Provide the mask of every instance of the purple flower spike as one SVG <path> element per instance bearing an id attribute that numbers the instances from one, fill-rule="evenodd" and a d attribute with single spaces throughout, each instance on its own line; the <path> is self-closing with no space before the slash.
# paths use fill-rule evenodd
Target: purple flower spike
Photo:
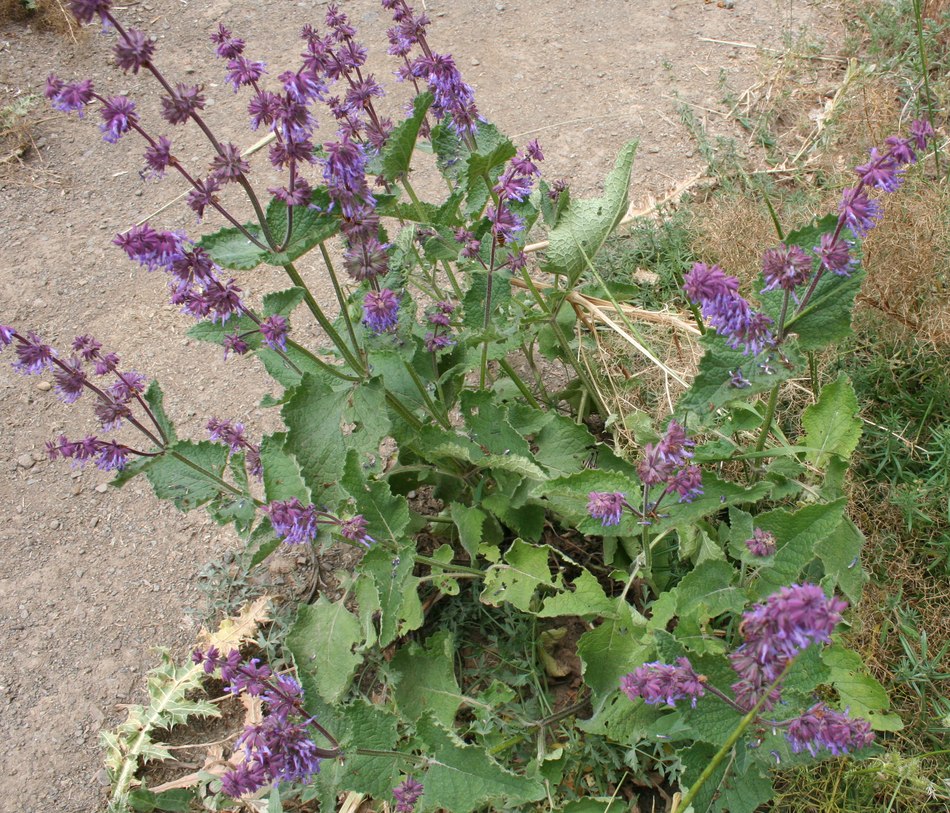
<path id="1" fill-rule="evenodd" d="M 232 453 L 238 452 L 246 443 L 244 435 L 244 425 L 240 423 L 233 423 L 227 420 L 222 420 L 212 417 L 208 422 L 206 426 L 211 441 L 227 445 Z"/>
<path id="2" fill-rule="evenodd" d="M 105 141 L 113 144 L 134 125 L 138 123 L 138 117 L 135 112 L 135 104 L 125 96 L 115 96 L 106 101 L 100 111 L 103 123 L 99 125 Z"/>
<path id="3" fill-rule="evenodd" d="M 848 242 L 841 238 L 834 239 L 834 234 L 826 233 L 821 236 L 819 246 L 814 249 L 822 268 L 842 276 L 849 276 L 858 263 L 850 256 L 850 246 Z"/>
<path id="4" fill-rule="evenodd" d="M 919 119 L 912 122 L 909 128 L 912 138 L 916 146 L 920 150 L 924 150 L 927 146 L 927 141 L 935 136 L 934 130 L 928 121 L 923 119 Z"/>
<path id="5" fill-rule="evenodd" d="M 250 165 L 242 156 L 240 148 L 232 143 L 221 144 L 221 153 L 215 156 L 212 161 L 211 168 L 216 177 L 226 183 L 238 180 L 250 171 Z"/>
<path id="6" fill-rule="evenodd" d="M 340 534 L 346 539 L 357 542 L 368 548 L 376 541 L 367 533 L 368 524 L 362 515 L 357 515 L 348 520 L 341 521 L 340 526 Z"/>
<path id="7" fill-rule="evenodd" d="M 680 503 L 689 503 L 703 494 L 702 473 L 700 467 L 696 465 L 688 465 L 681 469 L 671 478 L 667 487 L 667 493 L 678 493 Z"/>
<path id="8" fill-rule="evenodd" d="M 423 794 L 424 789 L 423 785 L 411 777 L 407 777 L 402 783 L 393 788 L 393 795 L 397 802 L 395 809 L 396 813 L 413 813 L 416 803 Z"/>
<path id="9" fill-rule="evenodd" d="M 902 138 L 896 135 L 885 138 L 885 142 L 888 146 L 888 151 L 890 155 L 898 165 L 905 165 L 915 163 L 917 159 L 916 153 L 913 148 L 913 141 L 909 138 Z"/>
<path id="10" fill-rule="evenodd" d="M 137 74 L 141 68 L 152 60 L 156 47 L 156 40 L 147 36 L 144 32 L 129 28 L 124 36 L 120 36 L 119 40 L 114 47 L 114 52 L 117 66 L 126 72 L 131 70 L 133 74 Z"/>
<path id="11" fill-rule="evenodd" d="M 318 532 L 316 509 L 313 505 L 304 505 L 296 498 L 286 501 L 273 501 L 265 509 L 276 534 L 289 544 L 301 544 L 313 541 L 316 537 Z"/>
<path id="12" fill-rule="evenodd" d="M 51 96 L 52 88 L 51 81 L 56 78 L 51 76 L 47 81 L 46 91 L 47 97 L 51 100 L 53 107 L 64 112 L 77 112 L 82 118 L 85 107 L 94 99 L 94 88 L 91 80 L 82 80 L 72 83 L 63 83 L 56 94 Z"/>
<path id="13" fill-rule="evenodd" d="M 786 736 L 796 754 L 806 749 L 812 756 L 817 756 L 820 749 L 824 748 L 835 756 L 846 754 L 853 750 L 858 750 L 871 744 L 875 739 L 870 725 L 866 720 L 851 718 L 848 714 L 833 710 L 823 703 L 818 703 L 789 724 Z"/>
<path id="14" fill-rule="evenodd" d="M 768 291 L 778 289 L 793 293 L 797 287 L 804 284 L 810 276 L 812 268 L 812 259 L 799 246 L 788 246 L 781 244 L 776 248 L 769 249 L 764 252 L 762 263 L 762 272 L 766 285 L 763 291 Z"/>
<path id="15" fill-rule="evenodd" d="M 364 298 L 363 311 L 363 322 L 375 333 L 380 334 L 394 329 L 398 321 L 399 296 L 394 290 L 384 288 L 379 291 L 369 291 Z"/>
<path id="16" fill-rule="evenodd" d="M 271 348 L 286 351 L 286 341 L 290 328 L 287 319 L 283 316 L 276 314 L 262 320 L 260 326 L 260 331 L 266 345 Z"/>
<path id="17" fill-rule="evenodd" d="M 663 452 L 662 444 L 649 444 L 644 444 L 643 457 L 637 467 L 638 475 L 642 483 L 651 487 L 667 481 L 674 473 L 675 465 Z"/>
<path id="18" fill-rule="evenodd" d="M 58 367 L 54 369 L 53 376 L 56 383 L 55 388 L 64 403 L 71 404 L 76 402 L 82 395 L 87 378 L 79 359 L 73 358 L 66 362 L 67 370 Z"/>
<path id="19" fill-rule="evenodd" d="M 14 349 L 18 360 L 13 364 L 14 368 L 25 374 L 39 374 L 48 368 L 52 368 L 52 359 L 54 355 L 54 351 L 49 345 L 43 344 L 39 336 L 33 332 L 29 332 L 26 340 L 20 340 Z"/>
<path id="20" fill-rule="evenodd" d="M 205 208 L 218 202 L 218 199 L 215 193 L 221 190 L 221 183 L 216 175 L 212 175 L 202 181 L 197 181 L 196 187 L 189 192 L 187 201 L 189 206 L 196 212 L 199 220 L 203 217 Z"/>
<path id="21" fill-rule="evenodd" d="M 863 237 L 875 226 L 882 214 L 879 203 L 875 200 L 871 200 L 861 190 L 861 186 L 844 190 L 838 211 L 843 215 L 848 226 L 857 234 Z"/>
<path id="22" fill-rule="evenodd" d="M 664 703 L 673 706 L 677 701 L 689 699 L 692 707 L 696 706 L 697 699 L 705 695 L 706 677 L 695 672 L 688 659 L 684 657 L 677 659 L 676 665 L 668 665 L 657 662 L 643 664 L 634 671 L 622 677 L 620 681 L 621 690 L 632 700 L 642 698 L 646 704 L 653 705 Z"/>
<path id="23" fill-rule="evenodd" d="M 588 514 L 594 519 L 599 519 L 604 527 L 614 526 L 620 523 L 624 507 L 626 503 L 625 495 L 620 492 L 590 492 L 587 507 Z"/>
<path id="24" fill-rule="evenodd" d="M 881 155 L 876 148 L 870 148 L 870 161 L 855 168 L 856 173 L 864 184 L 877 188 L 885 192 L 893 192 L 899 187 L 902 181 L 902 177 L 898 162 L 890 151 Z"/>
<path id="25" fill-rule="evenodd" d="M 266 65 L 262 62 L 250 60 L 242 56 L 237 56 L 228 62 L 226 79 L 232 86 L 235 93 L 243 86 L 255 83 L 264 75 Z"/>
<path id="26" fill-rule="evenodd" d="M 216 49 L 216 53 L 218 57 L 226 59 L 233 59 L 239 56 L 243 52 L 245 45 L 245 41 L 239 38 L 233 37 L 230 30 L 226 28 L 223 24 L 219 24 L 218 31 L 210 36 L 210 40 L 217 45 Z"/>
<path id="27" fill-rule="evenodd" d="M 99 456 L 96 464 L 98 468 L 104 471 L 120 471 L 126 467 L 128 460 L 128 449 L 115 441 L 110 441 L 103 444 L 99 450 Z"/>
<path id="28" fill-rule="evenodd" d="M 145 160 L 147 168 L 157 177 L 163 177 L 165 170 L 172 164 L 171 145 L 170 140 L 164 136 L 160 136 L 157 142 L 149 145 L 145 152 Z"/>
<path id="29" fill-rule="evenodd" d="M 696 303 L 717 299 L 737 293 L 739 285 L 738 279 L 727 275 L 718 265 L 707 266 L 706 264 L 696 262 L 690 272 L 685 275 L 683 288 L 689 299 Z"/>
<path id="30" fill-rule="evenodd" d="M 757 528 L 755 528 L 752 537 L 745 541 L 745 545 L 749 551 L 753 555 L 757 557 L 768 557 L 775 553 L 776 549 L 776 540 L 774 535 L 770 532 Z"/>
<path id="31" fill-rule="evenodd" d="M 238 334 L 227 334 L 224 339 L 223 343 L 225 360 L 230 352 L 238 355 L 244 355 L 250 351 L 250 345 Z"/>
<path id="32" fill-rule="evenodd" d="M 93 18 L 97 16 L 104 21 L 111 7 L 111 0 L 69 0 L 69 4 L 70 10 L 78 22 L 85 24 L 92 22 Z"/>
<path id="33" fill-rule="evenodd" d="M 202 94 L 200 86 L 190 86 L 183 83 L 178 83 L 170 96 L 161 97 L 162 116 L 172 125 L 184 124 L 195 112 L 205 108 L 205 98 Z"/>

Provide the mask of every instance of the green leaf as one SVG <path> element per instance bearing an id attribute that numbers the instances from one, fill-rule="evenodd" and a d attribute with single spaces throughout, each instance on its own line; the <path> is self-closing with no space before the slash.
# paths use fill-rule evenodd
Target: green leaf
<path id="1" fill-rule="evenodd" d="M 165 434 L 168 444 L 174 444 L 178 439 L 173 424 L 165 412 L 163 400 L 164 398 L 161 388 L 157 380 L 152 380 L 143 396 L 144 400 L 149 406 L 158 424 L 162 429 Z"/>
<path id="2" fill-rule="evenodd" d="M 399 712 L 407 721 L 414 722 L 428 714 L 445 727 L 451 728 L 463 699 L 454 671 L 455 643 L 453 635 L 448 632 L 441 632 L 429 637 L 424 648 L 414 641 L 398 651 L 390 665 L 396 680 L 394 694 Z"/>
<path id="3" fill-rule="evenodd" d="M 401 547 L 400 556 L 395 556 L 380 546 L 376 546 L 365 554 L 359 567 L 361 573 L 371 577 L 376 589 L 376 596 L 380 613 L 378 641 L 380 647 L 386 647 L 397 638 L 419 628 L 423 621 L 423 614 L 418 592 L 419 580 L 413 575 L 415 547 L 410 545 Z M 364 609 L 361 605 L 360 610 L 364 616 Z"/>
<path id="4" fill-rule="evenodd" d="M 746 600 L 744 592 L 735 585 L 736 572 L 732 565 L 723 560 L 707 559 L 690 571 L 675 588 L 679 621 L 676 630 L 676 638 L 692 651 L 697 653 L 723 651 L 724 645 L 722 641 L 709 635 L 707 628 L 708 621 L 727 612 L 739 613 L 744 607 Z"/>
<path id="5" fill-rule="evenodd" d="M 152 813 L 152 811 L 166 811 L 170 813 L 186 813 L 192 809 L 192 803 L 195 799 L 195 789 L 191 788 L 184 789 L 174 789 L 157 794 L 144 788 L 139 788 L 129 793 L 128 804 L 133 810 L 145 813 Z"/>
<path id="6" fill-rule="evenodd" d="M 817 450 L 806 455 L 821 470 L 827 466 L 832 454 L 847 460 L 856 447 L 862 432 L 862 421 L 857 417 L 859 409 L 855 393 L 848 377 L 842 372 L 836 381 L 826 385 L 822 388 L 816 403 L 806 408 L 801 419 L 805 434 L 803 444 Z"/>
<path id="7" fill-rule="evenodd" d="M 465 550 L 474 562 L 477 555 L 478 548 L 482 541 L 482 529 L 487 516 L 481 509 L 454 502 L 450 504 L 450 514 L 459 534 L 459 540 Z"/>
<path id="8" fill-rule="evenodd" d="M 311 491 L 311 499 L 319 501 L 322 495 L 338 482 L 343 472 L 346 450 L 341 428 L 341 419 L 350 391 L 334 391 L 328 384 L 312 375 L 306 374 L 282 409 L 281 414 L 288 429 L 285 449 L 293 455 L 300 465 L 303 479 Z"/>
<path id="9" fill-rule="evenodd" d="M 592 448 L 596 441 L 585 426 L 580 426 L 566 416 L 557 415 L 542 428 L 535 440 L 538 449 L 534 457 L 548 472 L 551 477 L 559 477 L 568 476 L 582 470 Z"/>
<path id="10" fill-rule="evenodd" d="M 847 277 L 826 273 L 819 282 L 812 297 L 802 312 L 792 316 L 786 323 L 786 333 L 796 334 L 799 348 L 806 351 L 822 349 L 833 343 L 850 335 L 852 313 L 855 299 L 867 274 L 862 268 Z"/>
<path id="11" fill-rule="evenodd" d="M 418 136 L 419 130 L 433 101 L 433 96 L 429 91 L 418 95 L 413 102 L 413 112 L 411 116 L 400 123 L 392 132 L 386 142 L 381 155 L 382 170 L 380 174 L 386 181 L 393 182 L 409 172 L 412 155 Z"/>
<path id="12" fill-rule="evenodd" d="M 779 509 L 755 517 L 755 526 L 774 534 L 777 545 L 776 552 L 771 559 L 763 564 L 750 588 L 751 597 L 755 599 L 765 598 L 785 586 L 798 581 L 801 571 L 815 558 L 819 544 L 824 538 L 832 533 L 840 522 L 847 501 L 843 498 L 832 503 L 807 506 L 794 513 Z"/>
<path id="13" fill-rule="evenodd" d="M 588 570 L 584 569 L 572 584 L 573 591 L 564 590 L 545 599 L 541 611 L 536 614 L 540 617 L 575 616 L 587 619 L 609 616 L 616 611 L 616 600 L 607 597 L 601 585 Z"/>
<path id="14" fill-rule="evenodd" d="M 286 432 L 262 437 L 260 452 L 266 502 L 277 500 L 289 500 L 295 497 L 305 504 L 310 503 L 310 491 L 302 477 L 299 464 L 293 456 L 285 450 Z"/>
<path id="15" fill-rule="evenodd" d="M 146 469 L 146 475 L 158 499 L 171 500 L 180 511 L 189 511 L 215 498 L 223 489 L 213 478 L 222 478 L 229 453 L 226 447 L 205 441 L 198 443 L 183 440 L 171 446 Z M 191 464 L 180 459 L 176 455 L 186 458 Z M 201 469 L 206 470 L 210 475 L 203 473 Z"/>
<path id="16" fill-rule="evenodd" d="M 504 562 L 492 565 L 485 574 L 484 585 L 480 598 L 482 602 L 495 606 L 507 601 L 518 609 L 527 612 L 531 610 L 531 601 L 537 588 L 541 586 L 556 588 L 560 585 L 560 576 L 552 577 L 548 563 L 548 559 L 551 549 L 547 546 L 531 546 L 520 539 L 516 539 L 510 549 L 505 553 Z"/>
<path id="17" fill-rule="evenodd" d="M 346 456 L 344 473 L 340 484 L 356 502 L 357 513 L 362 514 L 367 523 L 369 534 L 378 541 L 387 540 L 402 548 L 405 532 L 410 520 L 408 504 L 405 497 L 392 494 L 389 485 L 383 481 L 367 479 L 362 470 L 358 453 L 352 448 Z"/>
<path id="18" fill-rule="evenodd" d="M 267 252 L 253 243 L 235 227 L 220 230 L 210 235 L 206 235 L 198 242 L 198 246 L 206 250 L 215 262 L 224 268 L 235 270 L 250 270 L 262 263 Z M 258 226 L 246 225 L 247 230 L 263 243 L 263 237 Z"/>
<path id="19" fill-rule="evenodd" d="M 354 387 L 351 408 L 345 412 L 345 419 L 356 425 L 356 429 L 350 437 L 350 441 L 363 455 L 378 455 L 380 442 L 391 433 L 391 424 L 386 404 L 386 392 L 381 378 L 377 377 Z"/>
<path id="20" fill-rule="evenodd" d="M 857 603 L 868 577 L 860 562 L 860 555 L 864 542 L 864 535 L 847 516 L 843 516 L 835 530 L 821 539 L 816 546 L 816 553 L 823 564 L 826 576 L 822 581 L 822 587 L 827 591 L 832 593 L 837 586 L 853 604 Z"/>
<path id="21" fill-rule="evenodd" d="M 677 414 L 691 413 L 695 415 L 700 425 L 705 426 L 717 420 L 716 411 L 734 401 L 747 400 L 750 396 L 769 390 L 775 385 L 791 378 L 800 367 L 793 341 L 788 341 L 781 347 L 789 360 L 789 366 L 774 359 L 766 363 L 768 353 L 753 358 L 729 347 L 723 337 L 710 330 L 699 341 L 706 348 L 692 385 L 679 400 L 676 410 Z M 737 389 L 731 382 L 736 370 L 741 372 L 748 385 Z"/>
<path id="22" fill-rule="evenodd" d="M 614 603 L 615 609 L 611 617 L 607 616 L 598 627 L 583 634 L 577 642 L 577 652 L 582 662 L 584 682 L 592 689 L 595 713 L 601 708 L 609 695 L 618 689 L 620 678 L 642 664 L 654 651 L 652 641 L 646 634 L 646 621 L 625 602 L 616 599 Z"/>
<path id="23" fill-rule="evenodd" d="M 536 504 L 514 505 L 509 494 L 497 492 L 482 500 L 482 506 L 487 509 L 496 517 L 525 541 L 535 542 L 539 540 L 543 532 L 545 517 L 544 507 Z M 502 458 L 510 463 L 512 458 Z M 495 469 L 497 474 L 497 465 Z"/>
<path id="24" fill-rule="evenodd" d="M 887 713 L 890 703 L 887 693 L 883 686 L 867 672 L 867 669 L 859 654 L 836 643 L 822 650 L 821 659 L 830 670 L 830 681 L 839 694 L 842 706 L 849 709 L 852 716 L 867 719 L 875 730 L 892 731 L 903 729 L 903 725 L 897 715 Z"/>
<path id="25" fill-rule="evenodd" d="M 511 773 L 490 758 L 482 747 L 466 745 L 430 718 L 424 717 L 417 726 L 417 734 L 428 749 L 428 767 L 425 777 L 425 791 L 421 801 L 422 810 L 447 810 L 453 813 L 467 813 L 480 808 L 513 808 L 545 798 L 545 788 L 541 782 Z"/>
<path id="26" fill-rule="evenodd" d="M 544 270 L 567 275 L 569 288 L 601 249 L 607 238 L 625 214 L 628 207 L 628 191 L 633 160 L 639 142 L 631 141 L 621 149 L 613 169 L 605 180 L 603 196 L 595 199 L 571 200 L 556 225 L 549 233 L 549 246 L 545 253 Z"/>
<path id="27" fill-rule="evenodd" d="M 287 247 L 279 254 L 267 252 L 263 257 L 263 261 L 271 265 L 282 266 L 294 261 L 320 243 L 335 235 L 339 230 L 340 220 L 329 212 L 331 199 L 324 186 L 313 189 L 310 205 L 294 207 L 292 231 Z M 282 242 L 286 234 L 288 217 L 286 204 L 275 197 L 271 201 L 267 208 L 266 217 L 271 233 L 276 241 Z"/>
<path id="28" fill-rule="evenodd" d="M 505 163 L 516 154 L 516 149 L 510 140 L 492 124 L 480 122 L 475 135 L 476 150 L 468 154 L 465 173 L 467 193 L 464 210 L 470 216 L 480 212 L 490 197 L 489 185 L 495 183 Z"/>
<path id="29" fill-rule="evenodd" d="M 263 311 L 265 316 L 278 315 L 289 316 L 296 307 L 304 300 L 305 294 L 305 289 L 295 286 L 285 290 L 266 294 L 263 299 Z"/>
<path id="30" fill-rule="evenodd" d="M 600 521 L 591 518 L 586 511 L 590 492 L 620 492 L 631 496 L 640 490 L 639 482 L 622 473 L 597 469 L 583 469 L 577 473 L 543 482 L 536 486 L 533 493 L 545 499 L 549 508 L 561 517 L 566 523 L 575 527 L 583 534 L 605 536 L 626 536 L 639 535 L 640 528 L 629 512 L 625 512 L 620 524 L 616 526 L 603 527 Z"/>
<path id="31" fill-rule="evenodd" d="M 305 691 L 314 690 L 328 703 L 338 702 L 346 692 L 353 674 L 362 661 L 362 656 L 354 651 L 364 642 L 358 619 L 340 602 L 333 603 L 321 594 L 313 604 L 301 604 L 298 608 L 296 619 L 286 638 L 288 648 L 292 654 Z"/>

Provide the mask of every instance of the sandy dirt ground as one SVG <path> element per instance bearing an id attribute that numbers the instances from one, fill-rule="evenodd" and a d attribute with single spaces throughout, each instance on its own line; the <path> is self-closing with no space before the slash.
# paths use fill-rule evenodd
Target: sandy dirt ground
<path id="1" fill-rule="evenodd" d="M 144 699 L 143 675 L 156 661 L 151 648 L 160 644 L 184 655 L 195 631 L 202 599 L 195 578 L 203 566 L 239 546 L 238 540 L 199 512 L 183 515 L 153 497 L 144 479 L 116 492 L 103 472 L 46 461 L 42 444 L 62 431 L 74 436 L 96 431 L 87 403 L 65 406 L 41 380 L 16 373 L 9 349 L 0 360 L 0 582 L 0 809 L 14 813 L 86 813 L 103 809 L 105 793 L 97 731 L 122 717 L 117 705 Z M 805 30 L 813 40 L 835 24 L 832 5 L 772 0 L 597 0 L 583 4 L 566 0 L 429 0 L 430 43 L 452 54 L 476 92 L 480 111 L 520 143 L 536 136 L 546 152 L 545 177 L 567 179 L 576 195 L 594 194 L 624 141 L 640 138 L 631 198 L 644 202 L 703 170 L 703 162 L 678 114 L 683 101 L 714 136 L 739 134 L 722 112 L 723 81 L 736 90 L 755 83 L 761 54 L 736 42 L 781 49 Z M 0 323 L 35 332 L 62 349 L 79 333 L 90 333 L 121 355 L 125 366 L 160 380 L 181 436 L 202 439 L 208 416 L 242 420 L 253 435 L 276 420 L 257 405 L 269 382 L 251 360 L 223 361 L 219 349 L 184 338 L 190 320 L 167 303 L 164 281 L 130 264 L 110 242 L 113 235 L 162 207 L 185 189 L 177 177 L 157 183 L 140 179 L 143 144 L 131 135 L 113 147 L 101 141 L 93 113 L 82 122 L 40 106 L 32 133 L 37 149 L 0 169 Z M 271 75 L 296 66 L 300 26 L 322 23 L 326 2 L 275 0 L 149 0 L 125 4 L 116 14 L 128 24 L 158 37 L 157 63 L 175 80 L 204 82 L 209 100 L 207 120 L 221 137 L 247 147 L 259 137 L 245 126 L 244 99 L 233 96 L 207 37 L 223 21 L 249 42 L 249 56 L 267 61 Z M 28 93 L 39 94 L 51 70 L 68 79 L 91 77 L 104 94 L 128 93 L 158 134 L 170 128 L 158 119 L 156 85 L 144 76 L 125 76 L 109 64 L 113 35 L 90 30 L 76 42 L 66 34 L 33 30 L 21 21 L 0 27 L 0 105 Z M 388 78 L 396 67 L 385 54 L 386 12 L 372 0 L 345 0 L 342 5 L 369 46 L 376 76 Z M 176 151 L 200 172 L 211 156 L 196 129 L 175 128 Z M 152 221 L 194 235 L 220 227 L 213 217 L 196 226 L 193 213 L 180 203 Z M 287 286 L 268 271 L 241 273 L 240 285 L 252 295 Z M 301 269 L 324 302 L 331 297 L 316 260 L 304 259 Z M 408 91 L 392 81 L 391 110 L 401 109 Z M 297 336 L 308 332 L 304 313 L 296 314 Z M 253 166 L 265 174 L 262 155 Z"/>

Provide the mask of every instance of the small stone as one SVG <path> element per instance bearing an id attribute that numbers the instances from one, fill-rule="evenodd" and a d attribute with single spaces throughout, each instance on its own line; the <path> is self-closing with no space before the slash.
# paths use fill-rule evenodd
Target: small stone
<path id="1" fill-rule="evenodd" d="M 49 526 L 51 530 L 59 530 L 61 526 L 61 522 L 57 519 L 51 521 Z"/>
<path id="2" fill-rule="evenodd" d="M 104 787 L 109 787 L 111 784 L 111 779 L 107 770 L 104 768 L 100 770 L 95 774 L 95 778 L 98 784 Z"/>
<path id="3" fill-rule="evenodd" d="M 46 392 L 52 389 L 52 385 L 49 381 L 42 380 L 36 383 L 36 387 L 38 390 Z"/>
<path id="4" fill-rule="evenodd" d="M 474 66 L 478 66 L 480 65 L 480 61 L 477 59 L 472 59 L 471 61 L 471 65 Z"/>
<path id="5" fill-rule="evenodd" d="M 19 467 L 25 469 L 29 469 L 34 466 L 36 461 L 33 458 L 32 454 L 24 453 L 17 458 L 16 462 Z"/>
<path id="6" fill-rule="evenodd" d="M 95 488 L 96 493 L 106 493 L 109 487 L 107 483 L 99 483 Z"/>
<path id="7" fill-rule="evenodd" d="M 656 146 L 650 146 L 652 147 L 648 147 L 647 152 L 650 154 L 657 154 L 660 152 L 660 148 Z"/>

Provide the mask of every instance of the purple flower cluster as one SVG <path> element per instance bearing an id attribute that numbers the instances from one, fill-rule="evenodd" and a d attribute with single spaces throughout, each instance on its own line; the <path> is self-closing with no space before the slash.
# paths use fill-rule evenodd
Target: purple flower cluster
<path id="1" fill-rule="evenodd" d="M 266 713 L 259 723 L 248 725 L 235 742 L 235 752 L 242 752 L 242 762 L 222 776 L 222 791 L 235 799 L 280 781 L 307 783 L 319 770 L 321 760 L 337 752 L 319 748 L 314 742 L 310 730 L 314 720 L 304 711 L 302 688 L 296 680 L 284 675 L 275 675 L 269 666 L 256 659 L 244 661 L 236 648 L 223 657 L 214 646 L 204 652 L 196 650 L 191 658 L 210 675 L 218 668 L 228 692 L 236 696 L 242 694 L 260 698 Z"/>
<path id="2" fill-rule="evenodd" d="M 762 272 L 766 285 L 762 292 L 779 289 L 793 294 L 796 288 L 808 281 L 812 268 L 812 259 L 804 250 L 797 246 L 788 246 L 783 243 L 777 247 L 766 250 L 762 260 Z"/>
<path id="3" fill-rule="evenodd" d="M 684 276 L 684 290 L 691 301 L 700 307 L 704 316 L 715 330 L 726 339 L 729 346 L 735 349 L 742 347 L 744 354 L 755 356 L 774 344 L 774 338 L 771 331 L 772 321 L 765 313 L 756 312 L 746 300 L 738 294 L 738 279 L 725 274 L 718 265 L 707 266 L 703 263 L 695 263 L 691 271 Z"/>
<path id="4" fill-rule="evenodd" d="M 383 288 L 379 290 L 370 290 L 365 294 L 363 306 L 363 323 L 374 332 L 378 334 L 391 331 L 395 328 L 398 322 L 398 313 L 400 297 L 394 290 Z"/>
<path id="5" fill-rule="evenodd" d="M 602 526 L 607 527 L 618 525 L 621 521 L 623 510 L 627 505 L 625 495 L 620 492 L 590 492 L 587 511 L 592 518 L 601 520 Z"/>
<path id="6" fill-rule="evenodd" d="M 289 544 L 301 544 L 313 542 L 318 534 L 320 525 L 337 527 L 344 538 L 369 548 L 375 540 L 367 533 L 367 524 L 363 515 L 357 515 L 345 521 L 335 515 L 319 509 L 313 504 L 304 505 L 299 499 L 294 498 L 284 501 L 272 501 L 264 509 L 276 534 Z"/>
<path id="7" fill-rule="evenodd" d="M 134 400 L 142 408 L 162 437 L 162 430 L 142 397 L 147 379 L 135 371 L 120 371 L 118 367 L 120 359 L 115 353 L 101 353 L 102 344 L 89 335 L 77 336 L 70 347 L 75 355 L 64 360 L 35 333 L 29 332 L 24 336 L 11 327 L 0 325 L 0 350 L 13 344 L 16 357 L 13 367 L 24 374 L 34 375 L 52 371 L 55 391 L 64 403 L 73 404 L 88 390 L 96 397 L 92 410 L 105 431 L 117 430 L 124 420 L 128 420 L 152 442 L 161 447 L 162 441 L 135 418 L 132 408 Z M 107 471 L 120 470 L 126 466 L 130 456 L 150 456 L 154 453 L 143 452 L 113 440 L 105 440 L 93 435 L 74 441 L 61 434 L 57 440 L 47 442 L 46 450 L 50 460 L 69 459 L 81 465 L 94 458 L 99 468 Z M 114 376 L 115 381 L 108 385 L 93 380 L 90 373 L 97 377 Z"/>
<path id="8" fill-rule="evenodd" d="M 258 479 L 262 479 L 263 473 L 259 447 L 247 440 L 244 434 L 244 425 L 212 417 L 207 423 L 206 428 L 212 441 L 226 445 L 230 453 L 234 454 L 244 450 L 246 454 L 246 460 L 249 473 Z"/>
<path id="9" fill-rule="evenodd" d="M 486 215 L 491 223 L 491 231 L 496 243 L 501 246 L 509 245 L 516 242 L 525 227 L 524 219 L 515 213 L 510 206 L 511 201 L 520 202 L 526 200 L 530 194 L 535 181 L 541 174 L 537 164 L 543 161 L 543 154 L 537 141 L 533 140 L 528 143 L 523 151 L 519 151 L 503 172 L 493 189 L 497 197 L 497 204 L 491 204 L 486 211 Z M 525 259 L 520 250 L 510 258 L 513 271 L 524 267 Z"/>
<path id="10" fill-rule="evenodd" d="M 452 346 L 456 344 L 449 332 L 451 328 L 450 316 L 455 310 L 455 305 L 447 301 L 439 301 L 427 314 L 427 320 L 432 329 L 425 334 L 424 345 L 429 352 L 434 353 Z"/>
<path id="11" fill-rule="evenodd" d="M 662 702 L 672 706 L 679 700 L 690 699 L 692 708 L 696 706 L 697 699 L 705 695 L 706 677 L 696 673 L 686 657 L 677 658 L 676 665 L 668 665 L 657 662 L 643 664 L 634 671 L 622 677 L 620 683 L 621 689 L 631 700 L 642 698 L 646 704 L 654 705 Z"/>
<path id="12" fill-rule="evenodd" d="M 776 540 L 774 535 L 770 532 L 757 528 L 753 532 L 753 536 L 745 541 L 745 545 L 749 552 L 756 557 L 768 557 L 775 553 L 776 549 Z"/>
<path id="13" fill-rule="evenodd" d="M 408 777 L 393 789 L 393 795 L 397 802 L 395 809 L 396 813 L 413 813 L 416 804 L 423 794 L 424 788 L 422 784 L 418 782 L 412 777 Z"/>
<path id="14" fill-rule="evenodd" d="M 739 711 L 747 712 L 763 699 L 764 692 L 772 687 L 760 708 L 771 709 L 781 698 L 779 679 L 793 658 L 812 643 L 827 643 L 847 604 L 836 598 L 827 598 L 816 585 L 804 584 L 784 588 L 745 614 L 741 628 L 745 641 L 731 656 L 733 667 L 740 676 L 740 681 L 732 686 L 735 696 L 733 700 L 707 681 L 707 677 L 696 673 L 688 659 L 681 656 L 674 666 L 658 662 L 646 663 L 620 679 L 620 688 L 631 700 L 642 698 L 646 704 L 666 703 L 671 706 L 682 700 L 689 700 L 694 708 L 698 699 L 709 692 Z M 874 740 L 869 723 L 818 703 L 797 717 L 781 722 L 759 719 L 760 723 L 785 730 L 795 754 L 807 749 L 814 757 L 821 748 L 838 755 L 867 746 Z"/>
<path id="15" fill-rule="evenodd" d="M 680 502 L 690 502 L 703 493 L 700 467 L 689 463 L 693 455 L 690 450 L 696 443 L 688 437 L 685 429 L 675 421 L 670 421 L 664 435 L 657 444 L 648 443 L 644 445 L 642 459 L 636 468 L 643 484 L 648 488 L 665 483 L 666 487 L 664 494 L 678 493 Z"/>
<path id="16" fill-rule="evenodd" d="M 819 586 L 807 583 L 783 588 L 744 614 L 740 629 L 745 642 L 733 652 L 730 659 L 739 679 L 732 687 L 737 702 L 743 709 L 750 709 L 758 702 L 762 695 L 779 677 L 793 658 L 812 643 L 827 643 L 847 604 L 837 597 L 827 598 Z M 778 699 L 780 687 L 775 687 L 763 706 L 770 709 Z"/>

